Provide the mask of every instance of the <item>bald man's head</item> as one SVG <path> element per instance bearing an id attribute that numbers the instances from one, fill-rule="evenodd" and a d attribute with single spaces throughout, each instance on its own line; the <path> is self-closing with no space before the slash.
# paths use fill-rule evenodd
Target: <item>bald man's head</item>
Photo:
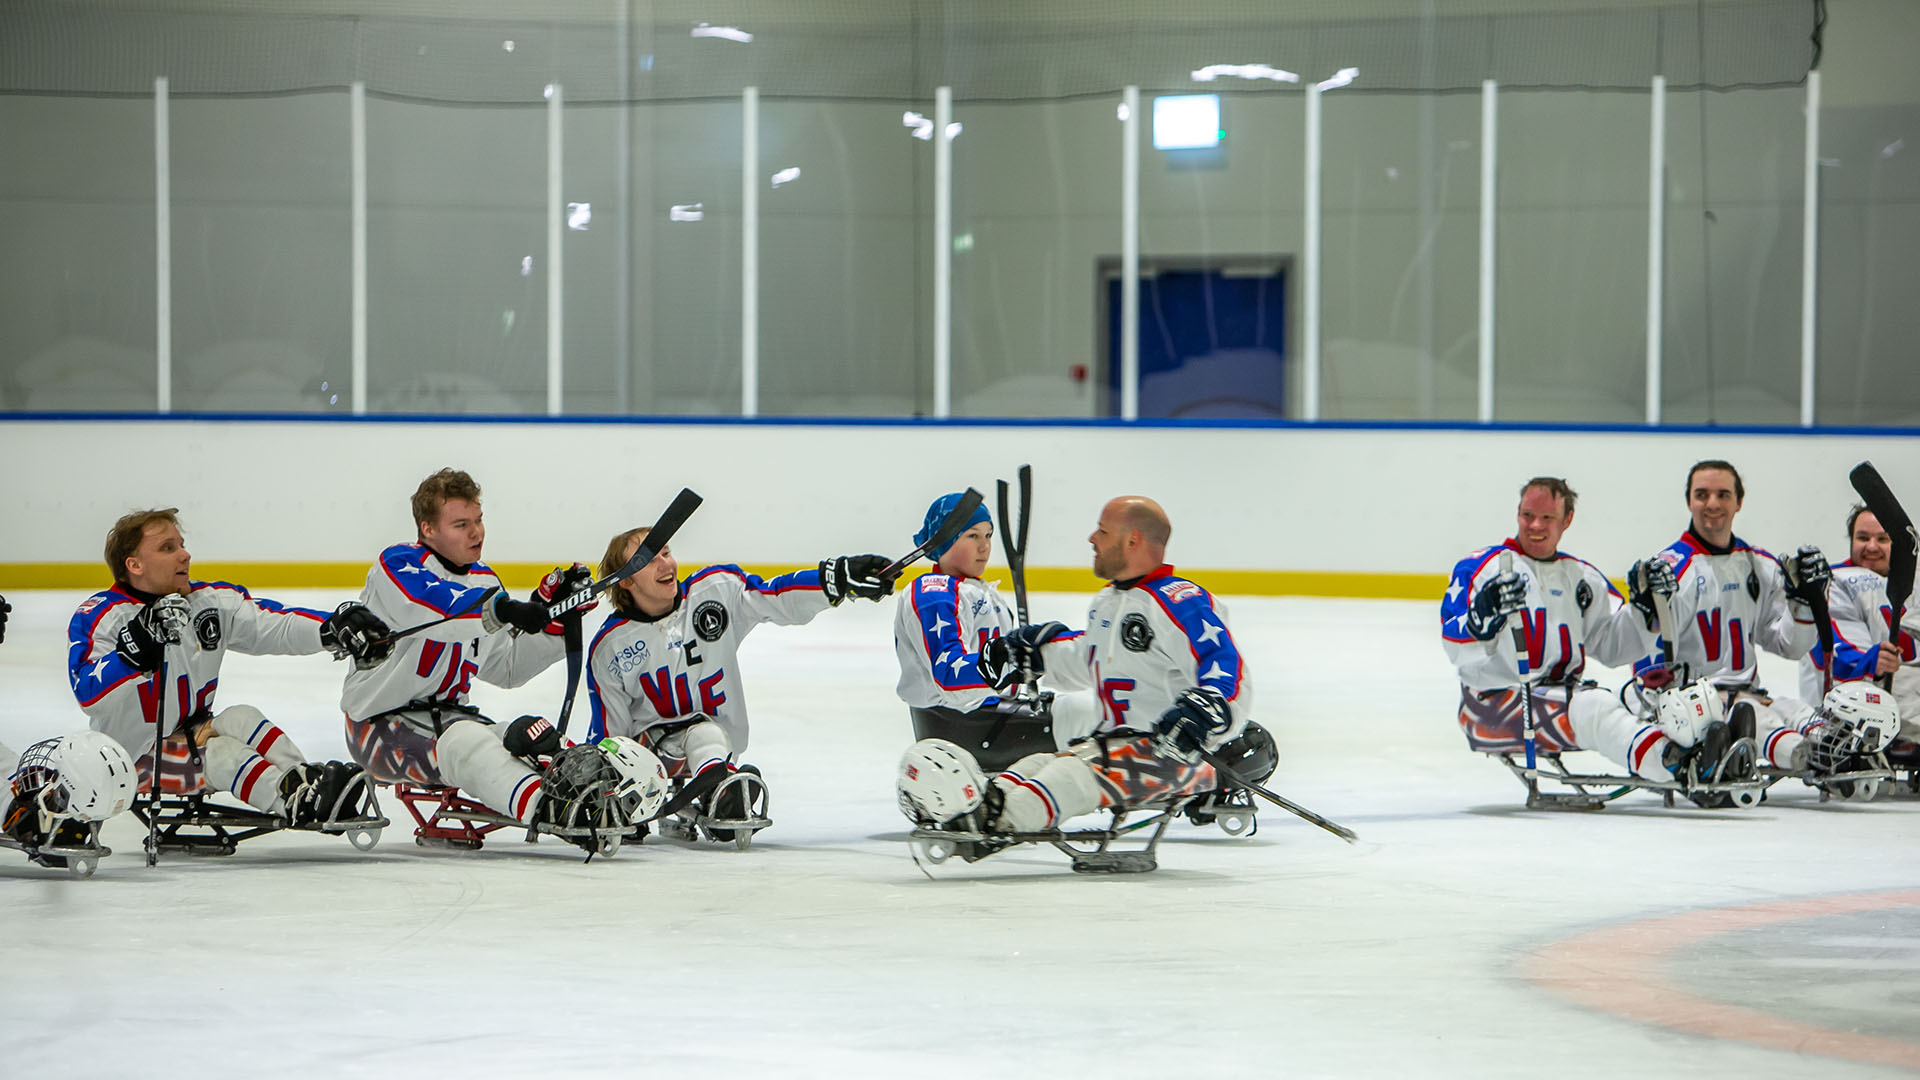
<path id="1" fill-rule="evenodd" d="M 1126 580 L 1144 575 L 1162 564 L 1171 532 L 1170 520 L 1162 507 L 1152 499 L 1141 496 L 1123 496 L 1111 500 L 1103 507 L 1095 530 L 1089 539 L 1094 551 L 1094 572 L 1099 576 L 1113 580 Z"/>

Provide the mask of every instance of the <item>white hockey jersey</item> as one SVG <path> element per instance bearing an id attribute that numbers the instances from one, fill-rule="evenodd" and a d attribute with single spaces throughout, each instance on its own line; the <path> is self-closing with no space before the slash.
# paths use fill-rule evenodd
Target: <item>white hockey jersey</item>
<path id="1" fill-rule="evenodd" d="M 1886 593 L 1886 578 L 1866 567 L 1844 562 L 1833 567 L 1828 599 L 1834 634 L 1833 681 L 1837 683 L 1874 677 L 1878 647 L 1888 642 L 1892 611 Z M 1811 651 L 1800 663 L 1801 699 L 1812 704 L 1823 698 L 1824 673 L 1829 662 L 1817 639 Z M 1904 721 L 1920 717 L 1920 667 L 1902 667 L 1894 675 L 1894 692 Z M 1903 666 L 1916 663 L 1915 633 L 1920 631 L 1920 613 L 1904 610 L 1901 622 L 1900 653 Z"/>
<path id="2" fill-rule="evenodd" d="M 1015 614 L 992 582 L 933 571 L 920 576 L 902 590 L 898 600 L 893 639 L 901 673 L 895 691 L 903 702 L 916 708 L 947 707 L 966 713 L 996 700 L 999 693 L 986 685 L 978 669 L 980 654 L 987 642 L 1016 626 Z"/>
<path id="3" fill-rule="evenodd" d="M 1667 630 L 1678 642 L 1659 641 L 1635 666 L 1636 672 L 1676 659 L 1684 665 L 1689 679 L 1707 678 L 1720 687 L 1754 685 L 1759 674 L 1755 645 L 1795 661 L 1805 655 L 1818 640 L 1809 606 L 1785 596 L 1783 572 L 1775 556 L 1734 536 L 1729 552 L 1715 555 L 1690 531 L 1657 555 L 1672 566 L 1678 588 L 1671 605 L 1675 625 Z"/>
<path id="4" fill-rule="evenodd" d="M 610 735 L 636 737 L 652 726 L 699 712 L 712 717 L 726 732 L 737 756 L 748 744 L 748 718 L 737 658 L 738 642 L 759 624 L 795 625 L 805 623 L 829 607 L 815 568 L 763 580 L 732 565 L 715 565 L 691 575 L 681 583 L 679 600 L 671 611 L 655 620 L 636 619 L 614 612 L 594 635 L 589 651 L 588 686 L 591 705 L 588 742 Z"/>
<path id="5" fill-rule="evenodd" d="M 251 655 L 304 655 L 322 651 L 318 630 L 329 615 L 324 612 L 278 604 L 230 583 L 194 581 L 188 596 L 191 623 L 183 641 L 165 648 L 166 701 L 163 709 L 170 735 L 183 717 L 212 710 L 222 659 L 228 649 Z M 112 736 L 136 760 L 152 752 L 161 701 L 156 672 L 139 672 L 115 651 L 118 633 L 148 602 L 123 585 L 94 594 L 81 604 L 70 621 L 68 663 L 71 688 L 93 729 Z"/>
<path id="6" fill-rule="evenodd" d="M 369 670 L 352 670 L 346 677 L 341 704 L 349 719 L 364 720 L 425 700 L 465 704 L 473 677 L 507 689 L 522 685 L 564 655 L 564 639 L 554 634 L 521 635 L 503 627 L 488 635 L 476 604 L 485 589 L 500 585 L 498 575 L 482 562 L 462 568 L 444 562 L 421 542 L 389 546 L 369 571 L 360 601 L 395 631 L 462 611 L 465 615 L 398 641 L 390 658 Z"/>
<path id="7" fill-rule="evenodd" d="M 1096 733 L 1123 727 L 1149 731 L 1183 691 L 1201 686 L 1217 690 L 1230 704 L 1230 728 L 1209 740 L 1209 750 L 1238 735 L 1253 716 L 1252 688 L 1247 668 L 1230 631 L 1225 605 L 1196 583 L 1175 575 L 1173 566 L 1164 564 L 1130 585 L 1110 583 L 1096 594 L 1089 607 L 1087 629 L 1058 638 L 1043 649 L 1046 682 L 1057 689 L 1094 689 L 1100 714 Z"/>
<path id="8" fill-rule="evenodd" d="M 1655 640 L 1636 610 L 1627 605 L 1606 576 L 1591 564 L 1563 552 L 1547 560 L 1532 560 L 1511 537 L 1501 544 L 1475 551 L 1456 563 L 1440 607 L 1443 645 L 1464 686 L 1476 692 L 1516 687 L 1528 681 L 1560 682 L 1581 677 L 1589 657 L 1608 666 L 1627 665 L 1646 655 Z M 1510 614 L 1492 640 L 1478 641 L 1467 630 L 1467 618 L 1474 597 L 1487 582 L 1505 571 L 1505 564 L 1525 582 L 1526 607 Z"/>

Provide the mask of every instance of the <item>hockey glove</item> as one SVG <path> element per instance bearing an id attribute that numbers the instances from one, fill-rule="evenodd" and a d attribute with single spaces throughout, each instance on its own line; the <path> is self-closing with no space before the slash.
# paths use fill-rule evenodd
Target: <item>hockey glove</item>
<path id="1" fill-rule="evenodd" d="M 320 644 L 336 659 L 353 658 L 355 670 L 367 670 L 386 660 L 392 653 L 392 644 L 388 639 L 392 629 L 361 603 L 349 601 L 340 605 L 323 623 L 320 629 Z"/>
<path id="2" fill-rule="evenodd" d="M 1227 701 L 1215 690 L 1197 687 L 1184 690 L 1172 706 L 1155 723 L 1153 738 L 1154 750 L 1160 755 L 1188 762 L 1196 761 L 1209 740 L 1226 732 L 1231 724 L 1231 712 Z"/>
<path id="3" fill-rule="evenodd" d="M 1628 576 L 1629 602 L 1640 614 L 1648 629 L 1657 631 L 1656 598 L 1673 596 L 1677 590 L 1677 581 L 1670 564 L 1664 559 L 1655 557 L 1632 564 Z"/>
<path id="4" fill-rule="evenodd" d="M 5 601 L 4 597 L 0 597 L 0 643 L 4 643 L 7 617 L 11 610 L 11 605 Z"/>
<path id="5" fill-rule="evenodd" d="M 1490 641 L 1501 629 L 1508 614 L 1523 609 L 1525 602 L 1525 582 L 1517 573 L 1509 572 L 1498 575 L 1487 582 L 1473 598 L 1466 620 L 1466 628 L 1472 637 L 1480 641 Z"/>
<path id="6" fill-rule="evenodd" d="M 822 561 L 818 568 L 822 591 L 829 603 L 836 606 L 849 595 L 863 599 L 878 600 L 892 593 L 897 576 L 882 577 L 881 573 L 891 562 L 882 556 L 868 554 L 836 557 Z"/>
<path id="7" fill-rule="evenodd" d="M 518 718 L 507 725 L 502 737 L 502 744 L 507 751 L 514 756 L 530 760 L 548 758 L 559 753 L 562 747 L 560 734 L 549 721 L 542 717 L 527 715 Z"/>
<path id="8" fill-rule="evenodd" d="M 1027 683 L 1044 674 L 1045 666 L 1042 651 L 1043 646 L 1067 631 L 1067 627 L 1058 621 L 1017 627 L 988 641 L 981 651 L 978 666 L 983 679 L 989 686 L 998 689 L 1013 683 Z"/>
<path id="9" fill-rule="evenodd" d="M 546 605 L 541 603 L 515 600 L 509 597 L 502 591 L 494 595 L 482 609 L 482 631 L 491 634 L 507 626 L 525 634 L 541 633 L 547 629 L 549 622 Z"/>
<path id="10" fill-rule="evenodd" d="M 594 573 L 586 565 L 575 562 L 569 567 L 555 569 L 547 574 L 536 591 L 535 598 L 538 603 L 549 608 L 555 601 L 568 598 L 592 582 Z M 589 600 L 564 614 L 562 618 L 577 615 L 583 616 L 597 606 L 598 600 Z M 563 625 L 556 618 L 545 629 L 545 633 L 558 634 L 563 633 Z"/>
<path id="11" fill-rule="evenodd" d="M 177 594 L 169 594 L 153 601 L 122 626 L 117 637 L 116 651 L 129 665 L 142 672 L 154 671 L 162 661 L 165 647 L 181 641 L 190 621 L 190 609 L 186 598 Z"/>
<path id="12" fill-rule="evenodd" d="M 1820 549 L 1812 545 L 1801 546 L 1791 557 L 1782 561 L 1786 584 L 1784 589 L 1790 598 L 1811 604 L 1816 602 L 1825 596 L 1831 573 L 1828 561 Z"/>

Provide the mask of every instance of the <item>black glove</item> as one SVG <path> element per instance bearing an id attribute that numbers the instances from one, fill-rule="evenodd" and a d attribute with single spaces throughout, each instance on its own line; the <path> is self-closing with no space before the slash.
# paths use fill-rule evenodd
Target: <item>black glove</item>
<path id="1" fill-rule="evenodd" d="M 880 572 L 890 565 L 890 560 L 882 556 L 869 554 L 835 557 L 822 561 L 818 568 L 822 591 L 830 604 L 836 606 L 848 595 L 864 599 L 878 600 L 892 593 L 897 575 L 883 577 Z"/>
<path id="2" fill-rule="evenodd" d="M 1214 689 L 1196 687 L 1183 691 L 1172 706 L 1156 721 L 1153 736 L 1154 748 L 1158 754 L 1189 762 L 1196 761 L 1209 739 L 1225 732 L 1231 724 L 1231 710 L 1225 698 Z"/>
<path id="3" fill-rule="evenodd" d="M 547 605 L 538 602 L 514 600 L 503 591 L 495 594 L 483 609 L 482 626 L 485 633 L 493 633 L 504 627 L 510 627 L 522 633 L 533 634 L 544 632 L 550 624 Z"/>
<path id="4" fill-rule="evenodd" d="M 337 659 L 352 657 L 356 670 L 367 670 L 386 660 L 391 654 L 393 645 L 387 639 L 392 631 L 380 618 L 360 603 L 350 601 L 342 604 L 323 623 L 320 629 L 320 640 L 323 647 Z"/>
<path id="5" fill-rule="evenodd" d="M 576 562 L 569 567 L 557 568 L 547 574 L 535 592 L 535 600 L 548 608 L 557 600 L 568 598 L 593 581 L 593 571 L 586 566 Z M 597 606 L 598 599 L 591 599 L 563 614 L 562 618 L 573 616 L 583 616 Z M 560 620 L 555 620 L 546 627 L 546 632 L 556 634 L 564 632 Z"/>
<path id="6" fill-rule="evenodd" d="M 161 664 L 166 646 L 179 643 L 190 621 L 190 610 L 186 598 L 176 594 L 168 594 L 147 605 L 122 626 L 117 637 L 116 651 L 129 665 L 142 672 L 154 671 Z"/>
<path id="7" fill-rule="evenodd" d="M 1816 602 L 1825 596 L 1831 573 L 1828 560 L 1815 545 L 1801 546 L 1791 557 L 1781 561 L 1785 577 L 1785 591 L 1789 597 L 1808 603 Z"/>
<path id="8" fill-rule="evenodd" d="M 5 601 L 4 597 L 0 597 L 0 643 L 4 643 L 7 620 L 8 615 L 12 609 L 10 604 Z"/>
<path id="9" fill-rule="evenodd" d="M 1483 585 L 1473 599 L 1466 620 L 1466 629 L 1473 638 L 1480 641 L 1490 641 L 1501 629 L 1508 614 L 1522 609 L 1525 604 L 1525 582 L 1517 573 L 1507 572 L 1496 576 Z"/>
<path id="10" fill-rule="evenodd" d="M 1673 596 L 1677 590 L 1677 582 L 1671 566 L 1665 559 L 1655 557 L 1632 564 L 1628 575 L 1629 603 L 1639 611 L 1648 629 L 1657 630 L 1656 598 Z"/>
<path id="11" fill-rule="evenodd" d="M 1045 668 L 1041 647 L 1067 631 L 1067 627 L 1058 621 L 1017 627 L 990 640 L 982 647 L 977 666 L 985 683 L 996 689 L 1012 683 L 1027 683 L 1044 674 Z"/>
<path id="12" fill-rule="evenodd" d="M 549 721 L 542 717 L 527 715 L 518 718 L 508 724 L 502 738 L 502 744 L 507 751 L 517 757 L 531 759 L 550 757 L 559 753 L 562 747 L 560 734 Z"/>

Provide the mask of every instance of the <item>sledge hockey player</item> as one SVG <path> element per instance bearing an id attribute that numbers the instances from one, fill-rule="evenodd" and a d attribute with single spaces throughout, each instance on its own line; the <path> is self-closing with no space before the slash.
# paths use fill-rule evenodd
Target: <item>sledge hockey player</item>
<path id="1" fill-rule="evenodd" d="M 697 807 L 692 820 L 710 839 L 746 846 L 753 832 L 767 825 L 767 790 L 756 767 L 738 762 L 748 743 L 749 725 L 737 653 L 740 641 L 759 624 L 799 625 L 851 597 L 878 601 L 892 592 L 895 578 L 880 576 L 890 560 L 878 555 L 837 556 L 816 566 L 764 580 L 733 565 L 712 565 L 680 581 L 679 566 L 668 544 L 642 569 L 607 592 L 613 610 L 595 634 L 589 651 L 588 685 L 591 708 L 589 743 L 610 735 L 637 738 L 663 761 L 671 777 L 682 783 L 675 804 Z M 632 558 L 650 530 L 638 527 L 613 536 L 600 563 L 600 576 L 608 576 Z M 670 816 L 662 821 L 667 834 L 690 840 L 694 831 Z"/>
<path id="2" fill-rule="evenodd" d="M 940 738 L 917 741 L 902 758 L 897 785 L 901 809 L 921 827 L 985 835 L 985 841 L 956 848 L 969 862 L 1097 809 L 1125 810 L 1174 804 L 1228 786 L 1199 752 L 1215 751 L 1257 784 L 1277 765 L 1270 736 L 1252 722 L 1252 686 L 1221 603 L 1201 586 L 1176 574 L 1164 557 L 1172 527 L 1164 510 L 1150 498 L 1126 496 L 1105 503 L 1090 539 L 1095 574 L 1109 580 L 1090 603 L 1086 632 L 1069 631 L 1059 622 L 1019 627 L 988 641 L 977 664 L 984 683 L 998 689 L 1027 676 L 1044 675 L 1064 689 L 1093 689 L 1102 714 L 1092 737 L 1075 741 L 1064 753 L 1033 753 L 988 780 L 968 751 Z"/>
<path id="3" fill-rule="evenodd" d="M 213 700 L 223 659 L 228 649 L 251 655 L 304 655 L 326 651 L 374 664 L 384 655 L 377 642 L 388 628 L 359 604 L 348 603 L 331 613 L 282 605 L 229 583 L 194 581 L 175 509 L 132 512 L 115 523 L 106 540 L 105 559 L 116 584 L 83 601 L 70 622 L 68 667 L 72 691 L 94 729 L 110 736 L 136 761 L 142 791 L 189 795 L 208 789 L 230 792 L 251 808 L 293 828 L 330 829 L 340 821 L 369 818 L 371 794 L 358 767 L 339 762 L 310 762 L 286 734 L 250 705 L 234 705 L 216 711 Z M 154 761 L 157 722 L 166 725 L 159 763 Z"/>
<path id="4" fill-rule="evenodd" d="M 1834 633 L 1834 655 L 1831 665 L 1833 683 L 1890 677 L 1901 716 L 1902 739 L 1920 740 L 1920 666 L 1915 666 L 1915 633 L 1920 630 L 1920 612 L 1904 611 L 1898 649 L 1890 646 L 1889 622 L 1892 612 L 1885 593 L 1892 541 L 1871 510 L 1857 503 L 1848 515 L 1849 559 L 1833 567 L 1828 600 Z M 1814 649 L 1801 662 L 1800 687 L 1804 701 L 1821 699 L 1828 661 L 1817 640 Z"/>
<path id="5" fill-rule="evenodd" d="M 929 548 L 926 554 L 937 562 L 934 569 L 916 578 L 898 599 L 893 642 L 901 670 L 896 693 L 909 707 L 916 739 L 944 738 L 968 749 L 983 770 L 998 771 L 1033 752 L 1052 752 L 1066 741 L 1055 739 L 1053 716 L 1018 707 L 985 682 L 979 667 L 991 641 L 1014 629 L 1018 619 L 995 585 L 980 578 L 992 555 L 994 527 L 983 505 L 968 519 L 965 530 L 945 547 Z M 914 538 L 915 545 L 926 544 L 963 499 L 961 492 L 936 498 Z"/>
<path id="6" fill-rule="evenodd" d="M 1636 672 L 1678 667 L 1684 682 L 1706 678 L 1719 690 L 1733 736 L 1756 739 L 1760 764 L 1800 774 L 1808 767 L 1810 750 L 1800 728 L 1814 722 L 1814 707 L 1794 698 L 1770 696 L 1759 686 L 1756 645 L 1795 661 L 1806 655 L 1818 640 L 1811 605 L 1825 594 L 1831 574 L 1827 559 L 1817 547 L 1807 544 L 1783 561 L 1735 536 L 1732 524 L 1744 501 L 1744 484 L 1734 465 L 1722 460 L 1704 460 L 1690 468 L 1684 493 L 1692 520 L 1681 537 L 1654 557 L 1670 566 L 1678 586 L 1671 603 L 1672 626 L 1636 666 Z"/>
<path id="7" fill-rule="evenodd" d="M 1679 781 L 1684 786 L 1750 778 L 1750 764 L 1736 776 L 1721 776 L 1720 765 L 1731 741 L 1715 707 L 1696 714 L 1682 686 L 1661 696 L 1675 699 L 1652 718 L 1635 717 L 1613 693 L 1583 678 L 1588 658 L 1610 666 L 1627 665 L 1646 655 L 1653 645 L 1655 596 L 1671 596 L 1676 586 L 1667 563 L 1653 560 L 1630 580 L 1631 603 L 1625 603 L 1602 571 L 1558 547 L 1574 520 L 1577 494 L 1561 477 L 1534 477 L 1521 487 L 1514 535 L 1499 544 L 1474 551 L 1456 563 L 1440 607 L 1442 644 L 1460 676 L 1462 694 L 1457 720 L 1472 750 L 1505 756 L 1525 751 L 1526 719 L 1531 708 L 1536 752 L 1554 754 L 1583 748 L 1598 752 L 1638 779 L 1657 783 Z"/>
<path id="8" fill-rule="evenodd" d="M 576 830 L 602 827 L 625 831 L 635 802 L 608 797 L 609 790 L 626 791 L 659 771 L 643 750 L 563 746 L 559 732 L 545 718 L 528 715 L 498 726 L 467 702 L 474 677 L 507 689 L 524 684 L 564 655 L 564 626 L 549 619 L 546 605 L 589 581 L 590 572 L 578 563 L 548 573 L 531 600 L 514 600 L 502 589 L 497 574 L 481 560 L 485 536 L 480 486 L 464 471 L 444 468 L 421 481 L 410 501 L 417 539 L 389 546 L 369 570 L 360 601 L 389 626 L 403 628 L 438 619 L 448 620 L 392 642 L 393 658 L 379 667 L 357 668 L 346 676 L 342 697 L 348 745 L 355 760 L 378 782 L 410 786 L 397 792 L 421 824 L 420 839 L 437 838 L 472 848 L 486 830 L 460 824 L 450 829 L 419 814 L 414 798 L 438 799 L 444 811 L 456 792 L 415 794 L 411 786 L 454 789 L 505 819 L 575 831 L 566 837 L 591 851 L 597 845 L 591 835 Z M 595 605 L 588 603 L 567 617 L 583 614 Z"/>

